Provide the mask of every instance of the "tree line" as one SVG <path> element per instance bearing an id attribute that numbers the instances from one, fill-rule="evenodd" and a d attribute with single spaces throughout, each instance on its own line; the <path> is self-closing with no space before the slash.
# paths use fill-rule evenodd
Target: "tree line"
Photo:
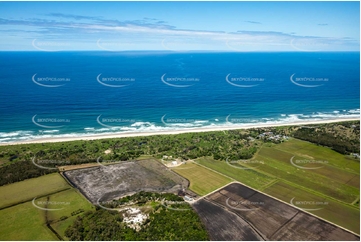
<path id="1" fill-rule="evenodd" d="M 326 146 L 342 154 L 360 153 L 360 123 L 356 122 L 348 122 L 312 125 L 303 127 L 295 126 L 250 129 L 178 134 L 174 135 L 161 135 L 138 137 L 132 137 L 98 140 L 35 144 L 0 146 L 0 186 L 51 173 L 57 169 L 43 169 L 36 166 L 32 163 L 32 159 L 38 164 L 47 168 L 53 168 L 64 165 L 72 165 L 97 162 L 98 158 L 112 162 L 120 161 L 133 160 L 145 155 L 160 159 L 165 155 L 185 160 L 198 158 L 206 156 L 225 161 L 227 158 L 232 160 L 251 159 L 264 142 L 279 142 L 261 139 L 260 134 L 268 132 L 275 134 L 291 136 L 320 145 Z M 50 161 L 47 163 L 40 163 L 43 161 Z"/>
<path id="2" fill-rule="evenodd" d="M 168 209 L 158 203 L 156 206 L 152 205 L 152 211 L 149 212 L 149 217 L 141 226 L 139 231 L 129 227 L 123 222 L 124 219 L 121 212 L 115 211 L 111 211 L 97 207 L 96 211 L 89 211 L 80 216 L 66 229 L 65 234 L 70 240 L 83 241 L 96 241 L 100 240 L 111 241 L 115 240 L 120 241 L 124 240 L 141 241 L 194 241 L 209 240 L 207 232 L 196 212 L 192 209 L 190 205 L 186 203 L 182 204 L 183 210 L 178 210 Z M 119 200 L 119 204 L 130 203 L 140 206 L 149 205 L 149 201 L 154 201 L 158 199 L 167 199 L 167 201 L 183 201 L 183 199 L 173 194 L 161 194 L 145 192 L 141 192 L 132 196 L 128 196 Z"/>

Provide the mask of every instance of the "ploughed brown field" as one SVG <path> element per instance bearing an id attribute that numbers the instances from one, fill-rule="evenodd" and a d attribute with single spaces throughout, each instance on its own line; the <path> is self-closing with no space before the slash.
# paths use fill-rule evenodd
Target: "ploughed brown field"
<path id="1" fill-rule="evenodd" d="M 224 240 L 227 241 L 259 241 L 263 240 L 257 232 L 244 220 L 240 217 L 233 213 L 205 199 L 201 199 L 192 205 L 200 217 L 202 221 L 205 225 L 208 232 L 211 240 L 214 241 Z"/>
<path id="2" fill-rule="evenodd" d="M 217 191 L 198 201 L 193 204 L 194 209 L 198 212 L 209 233 L 212 240 L 267 240 L 280 241 L 287 240 L 291 241 L 296 240 L 306 240 L 323 241 L 328 240 L 347 241 L 360 240 L 359 236 L 349 232 L 291 206 L 270 197 L 238 183 L 233 183 Z"/>

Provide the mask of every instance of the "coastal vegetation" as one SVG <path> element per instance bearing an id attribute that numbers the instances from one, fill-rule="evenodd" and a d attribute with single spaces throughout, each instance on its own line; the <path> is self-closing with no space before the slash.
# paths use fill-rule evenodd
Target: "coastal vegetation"
<path id="1" fill-rule="evenodd" d="M 359 122 L 355 123 L 351 122 L 342 122 L 344 123 L 328 124 L 324 124 L 313 126 L 314 125 L 306 126 L 296 129 L 293 133 L 293 137 L 314 143 L 318 145 L 329 147 L 334 150 L 342 154 L 348 154 L 353 153 L 360 154 L 360 144 L 359 140 L 360 136 L 360 126 Z"/>
<path id="2" fill-rule="evenodd" d="M 359 153 L 360 121 L 358 121 L 301 126 L 290 126 L 248 129 L 211 132 L 189 133 L 173 135 L 162 135 L 83 141 L 77 141 L 53 143 L 40 143 L 0 146 L 0 186 L 48 174 L 57 171 L 56 167 L 97 162 L 99 158 L 112 162 L 131 160 L 137 159 L 143 156 L 150 156 L 160 159 L 165 155 L 179 158 L 183 160 L 195 159 L 210 156 L 217 160 L 228 160 L 251 159 L 264 143 L 281 143 L 286 139 L 273 137 L 283 137 L 283 136 L 299 138 L 313 142 L 320 145 L 324 145 L 343 154 Z M 315 140 L 323 140 L 327 138 L 312 138 L 314 137 L 327 137 L 328 141 L 316 142 Z M 49 169 L 39 168 L 33 164 L 35 163 Z M 315 132 L 310 131 L 315 128 Z"/>
<path id="3" fill-rule="evenodd" d="M 84 240 L 187 240 L 207 240 L 208 237 L 197 214 L 190 205 L 184 202 L 179 205 L 163 206 L 162 197 L 156 193 L 137 193 L 103 206 L 113 209 L 122 209 L 124 205 L 130 205 L 146 213 L 148 220 L 138 229 L 129 227 L 119 211 L 110 211 L 91 204 L 77 189 L 68 184 L 60 174 L 68 170 L 74 173 L 81 172 L 76 165 L 84 164 L 89 165 L 89 169 L 102 169 L 107 172 L 113 171 L 104 167 L 125 161 L 134 165 L 140 162 L 147 169 L 161 171 L 155 163 L 162 166 L 160 162 L 169 164 L 176 160 L 177 165 L 167 168 L 189 180 L 189 189 L 200 196 L 205 195 L 233 181 L 237 181 L 277 198 L 287 203 L 294 201 L 314 201 L 324 204 L 320 207 L 298 207 L 309 209 L 312 213 L 353 231 L 359 234 L 359 183 L 360 165 L 359 161 L 360 129 L 359 121 L 337 123 L 261 128 L 166 135 L 52 143 L 37 143 L 0 146 L 0 192 L 1 196 L 0 216 L 5 219 L 0 224 L 0 240 L 55 240 L 59 239 Z M 66 201 L 70 204 L 59 210 L 46 212 L 33 206 L 34 200 L 50 205 L 46 208 L 56 208 L 48 201 Z M 179 202 L 184 199 L 174 195 L 166 198 L 168 201 Z M 185 210 L 175 210 L 169 208 L 180 208 Z M 22 233 L 13 232 L 21 229 Z M 39 233 L 33 232 L 34 227 Z"/>
<path id="4" fill-rule="evenodd" d="M 103 205 L 112 208 L 120 208 L 119 211 L 110 210 L 98 208 L 96 211 L 90 211 L 78 217 L 70 227 L 65 231 L 65 235 L 71 240 L 81 241 L 88 240 L 94 241 L 103 240 L 107 241 L 111 240 L 124 241 L 122 240 L 141 241 L 200 241 L 209 240 L 207 233 L 197 214 L 188 203 L 185 203 L 183 199 L 173 194 L 162 194 L 146 192 L 141 192 L 134 195 L 125 197 L 119 200 L 114 200 L 110 203 Z M 136 229 L 132 228 L 135 222 L 130 225 L 125 222 L 126 211 L 128 207 L 139 208 L 139 214 L 143 214 L 146 219 L 140 223 Z M 172 205 L 164 205 L 171 202 L 176 202 Z"/>

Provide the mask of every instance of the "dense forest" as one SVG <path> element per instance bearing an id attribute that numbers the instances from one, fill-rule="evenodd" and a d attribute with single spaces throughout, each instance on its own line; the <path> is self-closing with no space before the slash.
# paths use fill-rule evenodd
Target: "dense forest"
<path id="1" fill-rule="evenodd" d="M 0 167 L 0 186 L 8 184 L 13 183 L 27 179 L 34 178 L 51 173 L 56 172 L 58 170 L 43 169 L 36 166 L 31 162 L 24 160 L 23 160 L 4 166 Z"/>
<path id="2" fill-rule="evenodd" d="M 186 160 L 206 156 L 212 156 L 216 159 L 220 159 L 224 160 L 228 157 L 234 160 L 251 158 L 263 142 L 259 140 L 251 141 L 249 137 L 257 137 L 258 133 L 254 131 L 244 130 L 235 130 L 231 131 L 198 133 L 193 133 L 174 135 L 163 135 L 140 137 L 110 139 L 86 141 L 78 141 L 53 143 L 0 146 L 0 174 L 4 174 L 0 177 L 0 185 L 3 185 L 39 176 L 56 171 L 55 169 L 47 169 L 59 166 L 89 163 L 95 163 L 101 157 L 99 160 L 112 162 L 129 160 L 133 160 L 144 155 L 155 157 L 160 159 L 164 155 L 176 157 Z M 33 159 L 36 164 L 46 168 L 39 168 L 33 164 Z M 25 166 L 28 172 L 19 172 L 24 170 Z M 107 149 L 112 152 L 106 154 Z"/>
<path id="3" fill-rule="evenodd" d="M 360 139 L 359 141 L 360 133 L 360 123 L 354 123 L 326 124 L 314 126 L 306 126 L 298 129 L 293 132 L 293 137 L 314 143 L 318 145 L 326 146 L 342 154 L 360 153 Z"/>
<path id="4" fill-rule="evenodd" d="M 250 138 L 257 138 L 258 132 L 254 130 L 231 130 L 222 132 L 212 132 L 190 133 L 174 135 L 161 135 L 138 137 L 121 138 L 97 140 L 85 141 L 76 141 L 56 143 L 32 144 L 0 147 L 0 162 L 7 163 L 22 160 L 32 160 L 35 156 L 37 160 L 55 160 L 67 162 L 67 164 L 76 164 L 94 162 L 100 155 L 103 159 L 110 160 L 129 160 L 134 159 L 142 155 L 150 155 L 160 159 L 164 155 L 182 158 L 186 160 L 204 156 L 208 156 L 216 154 L 222 159 L 229 157 L 233 159 L 246 159 L 251 158 L 260 142 L 251 142 Z M 103 152 L 110 149 L 111 153 L 106 154 Z M 53 164 L 57 166 L 63 164 Z"/>
<path id="5" fill-rule="evenodd" d="M 101 240 L 105 241 L 116 240 L 121 241 L 125 240 L 140 241 L 171 241 L 176 240 L 180 241 L 189 240 L 194 241 L 209 240 L 208 235 L 196 212 L 192 209 L 190 205 L 186 203 L 181 204 L 182 210 L 169 209 L 158 202 L 154 204 L 154 201 L 160 201 L 165 199 L 168 201 L 183 201 L 183 199 L 173 194 L 162 194 L 142 192 L 131 196 L 129 196 L 118 201 L 120 205 L 129 204 L 139 207 L 152 207 L 148 211 L 149 216 L 138 231 L 127 226 L 121 212 L 108 210 L 99 208 L 95 211 L 89 211 L 78 217 L 71 226 L 66 229 L 65 234 L 70 240 L 83 241 L 96 241 Z"/>

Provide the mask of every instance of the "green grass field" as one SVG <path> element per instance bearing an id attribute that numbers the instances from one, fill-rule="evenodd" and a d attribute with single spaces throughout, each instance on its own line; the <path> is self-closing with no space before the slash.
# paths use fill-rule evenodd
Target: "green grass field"
<path id="1" fill-rule="evenodd" d="M 0 187 L 0 209 L 4 207 L 22 202 L 31 200 L 36 197 L 40 197 L 52 193 L 66 189 L 70 187 L 66 181 L 62 178 L 60 174 L 56 173 L 46 175 L 36 178 L 30 179 L 23 181 L 3 186 Z"/>
<path id="2" fill-rule="evenodd" d="M 49 204 L 48 208 L 53 209 L 62 209 L 60 210 L 48 211 L 48 218 L 51 223 L 52 228 L 64 239 L 66 239 L 64 233 L 67 227 L 72 224 L 76 217 L 81 214 L 73 215 L 72 217 L 71 213 L 80 210 L 78 209 L 82 209 L 85 211 L 93 210 L 94 209 L 93 205 L 84 198 L 78 191 L 74 189 L 63 191 L 49 196 L 49 202 L 54 204 Z M 42 201 L 46 201 L 45 197 L 36 200 L 40 202 Z M 63 221 L 59 219 L 64 216 L 69 217 Z"/>
<path id="3" fill-rule="evenodd" d="M 27 241 L 36 240 L 40 241 L 49 240 L 59 240 L 46 226 L 45 217 L 45 212 L 34 207 L 31 202 L 27 202 L 12 207 L 0 210 L 0 240 L 3 241 L 9 240 L 22 241 Z"/>
<path id="4" fill-rule="evenodd" d="M 49 196 L 49 201 L 54 202 L 65 202 L 64 205 L 50 204 L 49 208 L 51 209 L 56 208 L 61 208 L 63 209 L 49 212 L 49 220 L 54 221 L 55 221 L 59 220 L 61 216 L 66 216 L 70 217 L 72 212 L 73 212 L 79 209 L 87 210 L 91 210 L 94 206 L 82 196 L 77 190 L 73 189 L 70 190 L 68 190 L 57 193 Z"/>
<path id="5" fill-rule="evenodd" d="M 284 201 L 289 203 L 294 196 L 299 201 L 328 202 L 328 205 L 319 210 L 309 211 L 314 214 L 353 231 L 359 233 L 360 216 L 359 203 L 357 200 L 360 194 L 359 189 L 359 172 L 360 166 L 359 161 L 350 158 L 325 147 L 319 146 L 304 141 L 292 139 L 288 141 L 280 144 L 265 144 L 250 161 L 254 161 L 253 163 L 216 161 L 209 157 L 197 159 L 196 162 L 209 168 L 233 178 L 236 180 Z M 310 163 L 300 165 L 307 168 L 314 167 L 322 167 L 317 169 L 303 169 L 295 166 L 289 161 L 293 156 L 295 161 L 302 160 L 323 161 L 323 164 Z M 202 183 L 202 179 L 198 182 Z"/>
<path id="6" fill-rule="evenodd" d="M 205 195 L 227 184 L 233 180 L 224 176 L 220 174 L 214 172 L 208 169 L 193 163 L 188 163 L 171 169 L 176 172 L 190 181 L 190 189 L 196 193 L 200 195 Z"/>
<path id="7" fill-rule="evenodd" d="M 328 202 L 323 205 L 299 205 L 299 207 L 308 209 L 321 208 L 310 212 L 325 219 L 358 233 L 360 224 L 359 196 L 360 180 L 360 164 L 358 160 L 342 155 L 330 149 L 303 141 L 295 139 L 279 144 L 265 143 L 249 162 L 241 161 L 217 161 L 210 157 L 199 158 L 192 162 L 171 169 L 189 180 L 191 190 L 200 195 L 205 195 L 229 183 L 233 179 L 289 203 L 293 197 L 295 201 Z M 74 189 L 57 173 L 43 176 L 0 187 L 0 240 L 59 240 L 46 226 L 46 215 L 52 228 L 65 240 L 64 232 L 68 226 L 72 224 L 78 215 L 71 214 L 80 209 L 87 211 L 95 209 L 79 192 Z M 304 169 L 294 166 L 290 161 L 293 156 L 295 161 L 301 160 L 324 161 L 321 165 L 309 163 L 299 164 L 305 168 L 319 168 L 317 169 Z M 61 209 L 46 212 L 32 205 L 32 200 L 37 197 L 35 203 L 40 207 L 52 209 Z"/>
<path id="8" fill-rule="evenodd" d="M 308 190 L 312 190 L 317 193 L 321 193 L 326 196 L 334 198 L 342 202 L 351 203 L 359 196 L 359 174 L 357 174 L 359 167 L 359 163 L 349 159 L 327 148 L 315 145 L 302 141 L 294 139 L 284 143 L 270 147 L 262 147 L 260 151 L 256 154 L 255 159 L 264 161 L 264 165 L 259 165 L 254 169 L 261 172 L 271 174 L 281 180 L 291 182 Z M 314 161 L 319 161 L 323 163 L 315 164 L 308 163 L 299 165 L 307 168 L 314 167 L 319 167 L 319 169 L 304 169 L 293 166 L 290 161 L 294 155 L 294 163 L 299 160 Z M 291 145 L 299 148 L 291 153 Z M 343 168 L 340 168 L 341 161 L 345 164 Z M 329 156 L 323 156 L 326 152 Z M 351 167 L 356 170 L 350 170 Z"/>
<path id="9" fill-rule="evenodd" d="M 318 160 L 325 160 L 329 161 L 329 164 L 343 170 L 349 171 L 353 173 L 360 174 L 360 165 L 357 161 L 330 149 L 325 147 L 315 145 L 309 142 L 303 141 L 296 139 L 292 139 L 274 147 L 283 151 L 292 153 L 296 155 L 307 155 L 313 157 Z"/>
<path id="10" fill-rule="evenodd" d="M 200 158 L 196 160 L 196 162 L 207 167 L 226 175 L 236 180 L 252 187 L 256 189 L 259 189 L 275 180 L 272 176 L 263 174 L 253 169 L 240 169 L 243 168 L 247 168 L 256 167 L 262 164 L 252 164 L 248 167 L 244 166 L 238 168 L 236 164 L 230 163 L 227 164 L 225 161 L 217 161 L 209 157 L 203 157 L 205 158 Z"/>
<path id="11" fill-rule="evenodd" d="M 336 201 L 319 196 L 316 195 L 282 182 L 278 182 L 262 191 L 288 203 L 290 203 L 291 199 L 294 198 L 293 203 L 296 207 L 307 209 L 319 209 L 312 211 L 305 210 L 312 213 L 329 221 L 330 221 L 357 233 L 361 232 L 360 231 L 360 213 L 359 209 L 343 204 L 336 202 Z M 297 200 L 299 202 L 307 202 L 311 201 L 316 203 L 314 204 L 297 204 Z"/>
<path id="12" fill-rule="evenodd" d="M 52 227 L 64 240 L 65 238 L 64 233 L 66 229 L 76 218 L 79 214 L 71 216 L 71 213 L 81 209 L 88 211 L 94 208 L 78 191 L 70 187 L 66 181 L 57 173 L 31 179 L 0 187 L 0 203 L 2 207 L 13 204 L 18 204 L 7 208 L 0 209 L 0 240 L 58 240 L 57 236 L 46 226 L 46 215 Z M 60 209 L 58 210 L 47 211 L 37 208 L 37 207 L 51 209 Z M 63 216 L 69 217 L 60 221 Z M 33 201 L 36 196 L 38 198 Z"/>

